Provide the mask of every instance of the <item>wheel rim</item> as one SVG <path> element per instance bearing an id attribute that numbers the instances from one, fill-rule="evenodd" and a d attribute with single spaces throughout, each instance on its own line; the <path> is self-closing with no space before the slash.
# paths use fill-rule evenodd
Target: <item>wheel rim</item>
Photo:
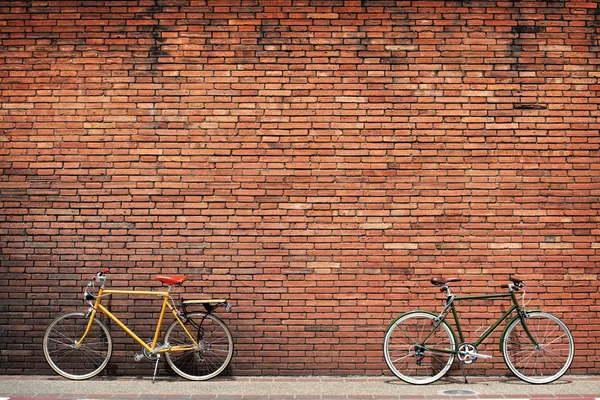
<path id="1" fill-rule="evenodd" d="M 200 340 L 192 341 L 178 322 L 176 321 L 170 326 L 164 338 L 171 347 L 183 346 L 194 350 L 166 352 L 166 358 L 168 363 L 175 372 L 186 379 L 195 380 L 205 380 L 217 376 L 226 368 L 230 361 L 233 353 L 233 339 L 228 329 L 222 321 L 212 315 L 208 315 L 202 323 L 202 336 Z M 190 314 L 186 326 L 194 336 L 198 334 L 198 329 L 190 324 L 189 319 L 199 324 L 205 315 L 201 313 Z"/>
<path id="2" fill-rule="evenodd" d="M 81 338 L 86 329 L 89 319 L 84 312 L 75 312 L 63 315 L 54 320 L 47 329 L 44 338 L 43 346 L 44 354 L 48 363 L 56 372 L 65 377 L 78 380 L 91 378 L 103 370 L 110 358 L 112 351 L 112 343 L 109 331 L 103 323 L 95 318 L 86 337 L 81 345 L 77 347 L 76 342 Z"/>
<path id="3" fill-rule="evenodd" d="M 448 325 L 443 323 L 431 333 L 435 316 L 425 313 L 411 314 L 401 318 L 390 327 L 386 335 L 384 352 L 386 361 L 391 371 L 402 380 L 414 384 L 426 384 L 434 382 L 443 376 L 451 366 L 454 359 L 455 354 L 435 351 L 431 349 L 450 351 L 455 349 L 455 339 Z M 430 335 L 424 347 L 420 344 Z"/>
<path id="4" fill-rule="evenodd" d="M 525 320 L 532 337 L 537 341 L 538 347 L 532 344 L 518 318 L 508 329 L 503 344 L 503 352 L 507 365 L 516 376 L 529 383 L 549 383 L 561 377 L 567 370 L 572 362 L 573 354 L 573 341 L 572 336 L 567 327 L 557 318 L 549 314 L 541 313 L 533 313 Z"/>

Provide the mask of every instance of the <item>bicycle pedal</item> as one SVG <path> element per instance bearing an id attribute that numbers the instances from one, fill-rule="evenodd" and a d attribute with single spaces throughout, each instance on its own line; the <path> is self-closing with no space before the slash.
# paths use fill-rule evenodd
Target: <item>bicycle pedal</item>
<path id="1" fill-rule="evenodd" d="M 135 362 L 140 362 L 144 357 L 144 355 L 142 354 L 136 354 L 138 353 L 134 354 L 134 358 Z"/>

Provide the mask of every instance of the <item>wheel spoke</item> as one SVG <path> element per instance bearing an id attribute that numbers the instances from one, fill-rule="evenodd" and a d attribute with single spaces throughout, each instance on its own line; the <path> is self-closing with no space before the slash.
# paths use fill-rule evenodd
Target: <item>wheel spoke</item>
<path id="1" fill-rule="evenodd" d="M 549 383 L 561 377 L 566 371 L 572 362 L 574 345 L 572 337 L 567 327 L 557 318 L 549 314 L 538 312 L 530 314 L 526 321 L 530 336 L 536 339 L 537 347 L 531 340 L 521 323 L 520 319 L 513 320 L 507 328 L 502 344 L 503 355 L 508 366 L 515 375 L 526 382 L 535 383 Z"/>
<path id="2" fill-rule="evenodd" d="M 96 319 L 92 323 L 86 337 L 79 347 L 74 346 L 76 342 L 80 340 L 88 325 L 89 321 L 84 312 L 70 312 L 57 317 L 48 327 L 44 336 L 43 347 L 45 357 L 51 367 L 59 374 L 67 378 L 77 380 L 90 378 L 101 372 L 109 361 L 112 351 L 112 342 L 109 331 L 103 323 Z"/>
<path id="3" fill-rule="evenodd" d="M 454 337 L 449 327 L 443 322 L 436 326 L 434 322 L 435 316 L 422 312 L 416 312 L 404 316 L 398 319 L 387 331 L 384 346 L 384 353 L 387 365 L 394 374 L 404 381 L 415 384 L 425 384 L 433 382 L 443 376 L 451 366 L 454 358 L 454 354 L 436 351 L 438 349 L 453 351 L 455 344 Z"/>
<path id="4" fill-rule="evenodd" d="M 203 321 L 198 338 L 193 341 L 185 331 L 178 321 L 174 321 L 167 330 L 164 340 L 183 348 L 189 348 L 189 350 L 178 349 L 178 351 L 166 352 L 166 358 L 168 363 L 174 371 L 186 379 L 197 380 L 203 380 L 212 378 L 222 372 L 230 362 L 233 352 L 233 340 L 229 331 L 222 321 L 212 315 L 206 316 L 202 313 L 189 314 L 188 322 L 192 320 Z M 198 330 L 198 326 L 188 326 L 188 330 L 194 332 Z"/>

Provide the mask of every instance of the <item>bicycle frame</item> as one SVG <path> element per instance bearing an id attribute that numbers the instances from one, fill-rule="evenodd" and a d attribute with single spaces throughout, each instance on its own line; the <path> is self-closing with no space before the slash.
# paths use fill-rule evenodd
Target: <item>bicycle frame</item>
<path id="1" fill-rule="evenodd" d="M 433 277 L 428 281 L 444 293 L 443 309 L 433 312 L 421 309 L 407 311 L 394 318 L 386 329 L 383 346 L 384 360 L 392 373 L 406 383 L 424 385 L 437 381 L 449 372 L 456 360 L 467 384 L 464 366 L 473 364 L 478 360 L 491 359 L 498 356 L 497 352 L 479 351 L 485 341 L 492 337 L 499 338 L 499 352 L 510 371 L 522 381 L 533 384 L 543 384 L 552 382 L 564 375 L 572 363 L 574 354 L 574 340 L 569 328 L 556 316 L 538 309 L 529 310 L 525 308 L 528 302 L 525 298 L 526 285 L 520 277 L 511 275 L 508 279 L 511 283 L 499 285 L 503 291 L 465 296 L 454 296 L 450 283 L 462 281 L 461 277 Z M 469 317 L 486 320 L 484 324 L 474 332 L 470 329 L 463 331 L 459 315 L 460 301 L 483 300 L 494 301 L 494 307 L 487 311 L 472 303 L 473 312 L 466 306 L 464 318 L 470 322 L 467 328 L 473 328 Z M 502 304 L 500 310 L 495 299 L 505 301 L 510 299 L 510 304 Z M 504 327 L 499 333 L 493 334 L 501 323 Z"/>
<path id="2" fill-rule="evenodd" d="M 89 314 L 89 321 L 85 331 L 80 339 L 76 344 L 77 348 L 81 345 L 89 332 L 94 319 L 99 309 L 151 354 L 189 350 L 189 347 L 181 346 L 175 346 L 166 348 L 159 350 L 156 347 L 160 333 L 165 313 L 167 309 L 170 311 L 194 344 L 196 341 L 195 336 L 190 332 L 181 320 L 175 307 L 168 302 L 171 298 L 169 290 L 157 292 L 151 291 L 118 290 L 104 289 L 103 285 L 99 290 L 98 294 L 92 307 Z M 163 301 L 161 310 L 151 346 L 145 342 L 113 314 L 107 308 L 101 304 L 102 297 L 109 295 L 145 295 L 149 296 L 162 297 Z"/>
<path id="3" fill-rule="evenodd" d="M 483 343 L 497 328 L 501 323 L 505 320 L 516 310 L 517 314 L 528 337 L 536 347 L 538 344 L 528 329 L 526 322 L 526 312 L 521 310 L 514 291 L 507 293 L 456 297 L 453 295 L 448 296 L 446 304 L 443 310 L 438 317 L 438 322 L 423 342 L 423 346 L 429 350 L 442 353 L 458 354 L 458 350 L 431 349 L 424 346 L 426 342 L 441 322 L 446 320 L 447 315 L 451 312 L 453 316 L 456 328 L 458 332 L 461 344 L 465 342 L 464 335 L 460 323 L 458 314 L 455 306 L 455 302 L 460 301 L 487 299 L 506 298 L 510 297 L 513 303 L 511 307 L 494 323 L 489 327 L 473 345 L 477 347 Z"/>
<path id="4" fill-rule="evenodd" d="M 104 269 L 95 274 L 84 289 L 83 298 L 89 305 L 87 312 L 69 311 L 56 316 L 45 330 L 42 346 L 46 361 L 55 372 L 68 379 L 79 380 L 92 378 L 104 370 L 108 364 L 113 353 L 113 336 L 110 330 L 111 321 L 141 346 L 142 352 L 134 353 L 133 358 L 136 363 L 145 359 L 154 363 L 153 384 L 156 378 L 160 362 L 163 358 L 175 373 L 186 379 L 197 381 L 210 379 L 222 373 L 231 361 L 234 350 L 234 341 L 228 326 L 212 312 L 222 305 L 228 312 L 232 306 L 224 299 L 184 299 L 182 295 L 171 291 L 176 285 L 182 286 L 187 277 L 183 275 L 157 275 L 156 279 L 166 286 L 157 289 L 111 288 L 107 285 L 109 269 Z M 134 332 L 135 324 L 128 326 L 128 318 L 138 317 L 123 310 L 122 304 L 131 304 L 132 313 L 138 308 L 135 300 L 140 298 L 150 307 L 151 317 L 147 317 L 143 327 L 139 326 L 139 336 Z M 174 321 L 170 317 L 164 330 L 165 314 L 173 315 Z M 117 312 L 113 314 L 109 308 L 115 308 Z M 151 322 L 147 319 L 156 320 L 156 326 Z M 120 299 L 111 302 L 112 296 Z M 99 312 L 106 315 L 100 319 Z M 193 307 L 188 313 L 187 306 Z M 198 309 L 201 305 L 205 310 Z"/>

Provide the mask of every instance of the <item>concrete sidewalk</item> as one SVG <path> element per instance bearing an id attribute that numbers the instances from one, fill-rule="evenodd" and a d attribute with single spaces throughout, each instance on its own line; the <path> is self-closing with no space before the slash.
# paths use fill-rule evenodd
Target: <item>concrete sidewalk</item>
<path id="1" fill-rule="evenodd" d="M 204 382 L 194 382 L 174 377 L 158 377 L 156 383 L 152 384 L 151 377 L 105 377 L 82 381 L 72 381 L 56 376 L 0 376 L 0 400 L 34 399 L 39 400 L 72 399 L 170 399 L 220 400 L 237 399 L 299 400 L 430 399 L 532 399 L 538 400 L 553 399 L 600 399 L 600 377 L 566 376 L 549 385 L 531 385 L 509 377 L 487 378 L 469 377 L 469 383 L 465 384 L 461 376 L 445 378 L 431 385 L 421 386 L 409 385 L 393 377 L 250 377 L 218 378 Z"/>

